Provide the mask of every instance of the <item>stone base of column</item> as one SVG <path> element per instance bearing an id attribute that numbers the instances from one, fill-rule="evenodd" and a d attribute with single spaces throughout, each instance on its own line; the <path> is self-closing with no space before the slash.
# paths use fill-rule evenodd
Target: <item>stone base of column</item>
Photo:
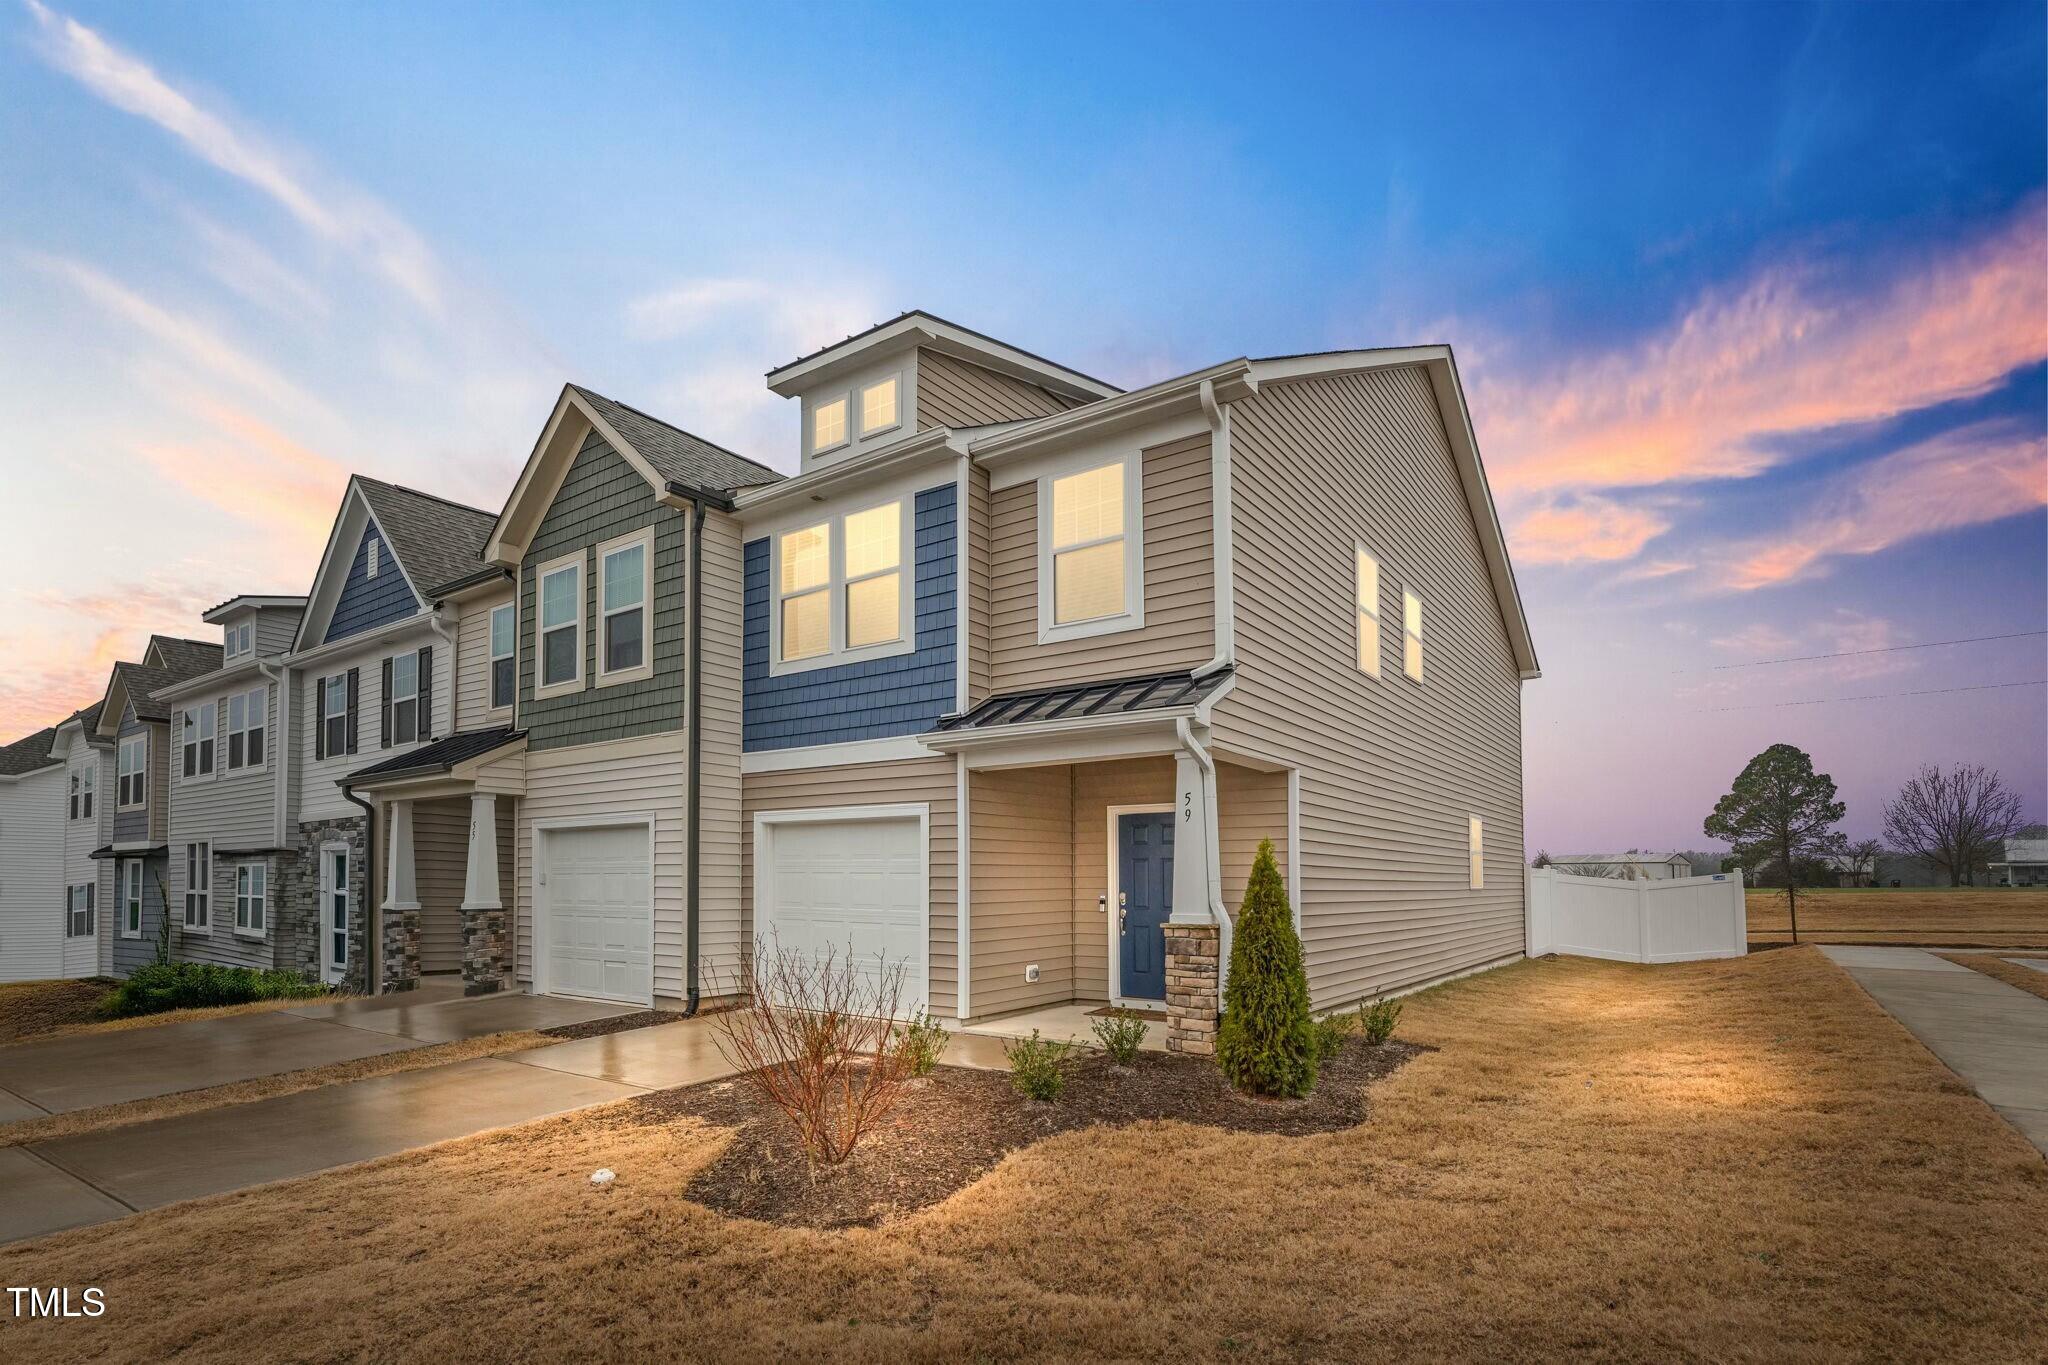
<path id="1" fill-rule="evenodd" d="M 1169 1051 L 1202 1056 L 1213 1055 L 1220 1009 L 1219 990 L 1219 934 L 1216 925 L 1184 925 L 1169 923 L 1165 926 L 1167 1030 L 1166 1045 Z"/>
<path id="2" fill-rule="evenodd" d="M 387 992 L 407 991 L 418 987 L 420 975 L 419 943 L 420 925 L 420 907 L 415 903 L 387 903 L 381 915 L 383 990 Z"/>
<path id="3" fill-rule="evenodd" d="M 499 905 L 465 906 L 462 911 L 463 935 L 463 968 L 464 994 L 470 996 L 494 993 L 503 987 L 506 978 L 507 953 L 509 945 L 505 911 Z"/>

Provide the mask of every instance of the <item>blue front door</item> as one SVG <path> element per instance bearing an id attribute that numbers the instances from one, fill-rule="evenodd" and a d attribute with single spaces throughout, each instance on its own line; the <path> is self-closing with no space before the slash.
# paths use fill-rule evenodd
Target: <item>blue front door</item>
<path id="1" fill-rule="evenodd" d="M 1129 999 L 1165 999 L 1165 977 L 1164 925 L 1171 912 L 1174 828 L 1171 813 L 1119 815 L 1119 907 L 1119 997 Z"/>

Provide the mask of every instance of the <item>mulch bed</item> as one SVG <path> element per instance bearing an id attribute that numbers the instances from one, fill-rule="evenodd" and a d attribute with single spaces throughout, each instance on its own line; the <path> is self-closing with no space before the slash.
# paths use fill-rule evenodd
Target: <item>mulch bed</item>
<path id="1" fill-rule="evenodd" d="M 548 1037 L 569 1040 L 601 1036 L 682 1021 L 685 1016 L 676 1010 L 645 1010 L 621 1015 L 546 1028 L 537 1031 Z"/>
<path id="2" fill-rule="evenodd" d="M 1334 1131 L 1357 1125 L 1366 1116 L 1368 1088 L 1426 1049 L 1394 1040 L 1374 1048 L 1354 1038 L 1320 1069 L 1317 1089 L 1304 1101 L 1254 1101 L 1233 1090 L 1211 1060 L 1147 1052 L 1129 1069 L 1114 1068 L 1104 1053 L 1089 1049 L 1076 1057 L 1062 1097 L 1052 1104 L 1030 1101 L 1013 1089 L 1008 1072 L 942 1066 L 923 1082 L 913 1083 L 892 1111 L 845 1163 L 812 1173 L 784 1118 L 743 1081 L 734 1079 L 662 1092 L 639 1101 L 648 1123 L 691 1116 L 740 1131 L 722 1154 L 691 1181 L 686 1196 L 727 1214 L 785 1225 L 821 1228 L 872 1226 L 943 1200 L 994 1167 L 1008 1153 L 1057 1134 L 1099 1125 L 1171 1118 L 1236 1131 L 1296 1136 Z"/>
<path id="3" fill-rule="evenodd" d="M 106 977 L 33 982 L 0 987 L 0 1044 L 13 1043 L 74 1025 L 96 1022 L 95 1005 L 116 983 Z"/>

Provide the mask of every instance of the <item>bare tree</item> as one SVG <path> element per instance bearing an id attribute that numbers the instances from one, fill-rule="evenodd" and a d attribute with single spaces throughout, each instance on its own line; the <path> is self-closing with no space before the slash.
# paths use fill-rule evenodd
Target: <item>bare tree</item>
<path id="1" fill-rule="evenodd" d="M 1899 852 L 1922 859 L 1948 874 L 1951 886 L 1974 884 L 1974 870 L 1988 861 L 2004 842 L 2024 826 L 2022 801 L 2018 793 L 2005 786 L 1999 773 L 1978 764 L 1959 764 L 1945 771 L 1937 765 L 1923 765 L 1884 809 L 1884 832 L 1887 842 Z"/>
<path id="2" fill-rule="evenodd" d="M 740 990 L 744 1004 L 714 1016 L 714 1041 L 727 1062 L 789 1121 L 812 1163 L 842 1162 L 899 1099 L 910 1068 L 907 1057 L 892 1041 L 904 975 L 904 965 L 878 961 L 872 972 L 854 960 L 850 946 L 843 956 L 831 947 L 815 954 L 756 939 L 755 953 L 741 968 Z"/>
<path id="3" fill-rule="evenodd" d="M 1876 875 L 1877 861 L 1886 851 L 1883 843 L 1875 839 L 1867 839 L 1846 845 L 1845 854 L 1849 861 L 1852 879 L 1860 879 L 1867 876 L 1874 885 Z"/>

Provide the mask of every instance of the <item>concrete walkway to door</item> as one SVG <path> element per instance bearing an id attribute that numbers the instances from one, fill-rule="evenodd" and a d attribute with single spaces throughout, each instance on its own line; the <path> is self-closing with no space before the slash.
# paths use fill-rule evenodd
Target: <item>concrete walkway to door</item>
<path id="1" fill-rule="evenodd" d="M 1873 998 L 2043 1153 L 2048 1155 L 2048 1001 L 1918 948 L 1823 946 L 1819 950 L 1844 969 Z"/>

